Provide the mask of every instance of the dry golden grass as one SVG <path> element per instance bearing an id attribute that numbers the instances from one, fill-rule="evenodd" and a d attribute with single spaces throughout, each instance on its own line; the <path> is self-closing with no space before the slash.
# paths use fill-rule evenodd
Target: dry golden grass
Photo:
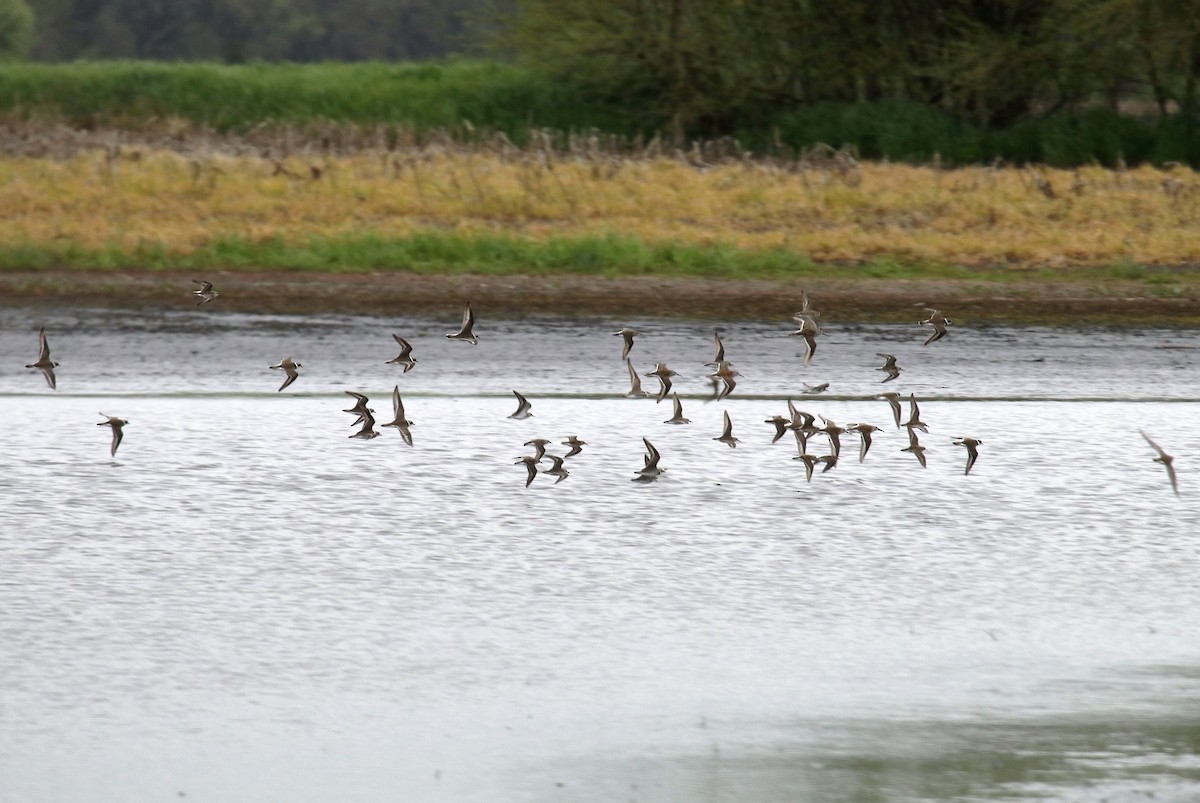
<path id="1" fill-rule="evenodd" d="M 366 147 L 348 152 L 314 149 L 258 156 L 206 147 L 172 149 L 155 147 L 90 149 L 63 156 L 0 156 L 0 243 L 12 248 L 136 249 L 153 246 L 184 255 L 222 237 L 302 243 L 306 238 L 372 235 L 390 239 L 433 230 L 462 233 L 499 232 L 522 238 L 619 234 L 654 242 L 727 245 L 749 250 L 785 248 L 819 262 L 891 259 L 901 263 L 1054 268 L 1134 263 L 1172 265 L 1200 262 L 1200 182 L 1193 170 L 1141 168 L 1119 172 L 1094 167 L 1071 171 L 993 167 L 944 168 L 858 162 L 847 155 L 821 149 L 792 162 L 730 158 L 703 161 L 700 154 L 619 155 L 586 148 L 569 153 L 543 146 L 522 150 L 494 143 L 466 148 L 446 143 L 396 149 Z"/>

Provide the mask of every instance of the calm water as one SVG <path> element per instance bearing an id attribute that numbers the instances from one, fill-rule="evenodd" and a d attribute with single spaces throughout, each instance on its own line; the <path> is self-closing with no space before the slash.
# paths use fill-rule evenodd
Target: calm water
<path id="1" fill-rule="evenodd" d="M 705 404 L 712 325 L 671 321 L 491 321 L 481 312 L 477 348 L 443 339 L 460 320 L 261 317 L 226 314 L 215 308 L 176 313 L 4 310 L 0 320 L 0 390 L 6 448 L 0 501 L 0 801 L 92 801 L 492 801 L 1195 800 L 1200 798 L 1200 472 L 1200 359 L 1195 332 L 953 328 L 948 339 L 923 349 L 921 327 L 828 327 L 808 369 L 786 322 L 726 326 L 726 352 L 744 375 L 733 398 Z M 850 435 L 839 467 L 806 483 L 790 437 L 772 446 L 767 416 L 786 412 L 786 398 L 842 424 L 863 420 L 883 427 L 864 464 Z M 676 370 L 689 426 L 666 426 L 670 405 L 622 398 L 628 380 L 614 331 L 627 323 L 644 329 L 631 354 L 643 374 L 661 359 Z M 348 388 L 370 394 L 380 421 L 390 420 L 390 388 L 400 383 L 416 447 L 389 429 L 375 441 L 351 440 Z M 531 437 L 588 441 L 560 485 L 512 464 Z M 929 468 L 917 465 L 885 402 L 862 398 L 890 388 L 921 398 Z M 55 393 L 30 369 L 40 324 L 60 365 Z M 646 436 L 659 447 L 667 474 L 655 484 L 630 483 Z M 1182 496 L 1175 498 L 1139 427 L 1176 455 Z M 271 365 L 287 354 L 303 364 L 302 377 L 283 394 Z M 131 420 L 115 461 L 98 411 Z M 390 332 L 408 336 L 420 364 L 402 376 Z M 982 438 L 981 457 L 969 477 L 953 434 Z M 905 373 L 884 387 L 875 351 L 896 353 Z M 713 440 L 728 409 L 741 442 L 735 451 Z M 512 388 L 531 398 L 534 418 L 514 422 Z M 802 383 L 828 382 L 827 394 L 805 397 Z"/>

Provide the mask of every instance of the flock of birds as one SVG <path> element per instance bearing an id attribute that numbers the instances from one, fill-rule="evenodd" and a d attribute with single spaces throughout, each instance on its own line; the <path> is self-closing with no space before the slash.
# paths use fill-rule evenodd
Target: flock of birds
<path id="1" fill-rule="evenodd" d="M 774 444 L 791 431 L 799 451 L 795 458 L 803 462 L 810 482 L 817 464 L 823 464 L 822 474 L 836 467 L 841 455 L 841 435 L 854 432 L 859 438 L 859 462 L 865 461 L 878 427 L 868 423 L 852 423 L 844 427 L 823 416 L 814 416 L 799 409 L 788 399 L 788 416 L 776 415 L 764 420 L 775 427 Z M 563 462 L 580 453 L 586 442 L 573 435 L 561 444 L 571 448 L 561 456 L 546 452 L 552 442 L 541 437 L 524 443 L 535 451 L 515 461 L 527 469 L 526 488 L 539 473 L 555 477 L 555 484 L 570 476 Z M 913 454 L 922 467 L 927 467 L 925 449 L 917 433 L 929 433 L 914 393 L 908 394 L 908 418 L 902 422 L 902 395 L 895 392 L 884 392 L 871 397 L 888 401 L 897 428 L 906 430 L 909 445 L 900 451 Z M 715 356 L 706 365 L 714 370 L 707 376 L 713 388 L 712 400 L 724 399 L 735 390 L 739 373 L 727 359 L 720 330 L 714 332 Z M 803 362 L 807 367 L 817 350 L 817 339 L 821 334 L 820 313 L 812 308 L 808 295 L 801 290 L 801 309 L 792 316 L 798 328 L 790 334 L 803 340 Z M 660 361 L 646 376 L 659 380 L 656 404 L 671 395 L 674 415 L 663 423 L 678 425 L 689 424 L 671 379 L 679 374 Z M 345 390 L 357 403 L 343 411 L 355 416 L 356 431 L 350 438 L 371 439 L 381 436 L 367 395 Z M 625 398 L 649 398 L 629 356 L 640 330 L 626 327 L 612 334 L 623 339 L 622 355 L 630 377 L 630 388 Z M 633 472 L 635 482 L 654 482 L 667 470 L 660 466 L 661 453 L 645 436 L 643 466 Z M 44 327 L 39 330 L 39 358 L 24 367 L 40 370 L 51 390 L 57 388 L 55 368 Z M 414 444 L 398 383 L 392 393 L 394 419 L 382 426 L 396 428 L 407 445 Z M 923 345 L 927 346 L 947 336 L 952 321 L 938 309 L 926 308 L 929 317 L 917 323 L 933 328 Z M 476 345 L 475 316 L 470 302 L 466 304 L 460 329 L 445 335 L 447 339 Z M 1155 452 L 1154 461 L 1164 465 L 1174 494 L 1180 494 L 1173 459 L 1143 431 L 1138 430 Z M 405 374 L 416 366 L 412 345 L 400 335 L 392 334 L 401 352 L 386 364 L 401 365 Z M 982 439 L 956 435 L 951 442 L 966 449 L 965 475 L 970 473 L 978 458 Z M 100 413 L 105 420 L 97 424 L 112 429 L 110 453 L 114 458 L 129 420 Z M 278 390 L 283 391 L 299 378 L 301 365 L 288 355 L 269 368 L 283 371 L 286 377 Z M 882 383 L 897 380 L 902 370 L 893 354 L 877 353 L 885 362 L 876 369 L 887 374 Z M 738 442 L 728 410 L 724 411 L 722 435 L 712 439 L 735 449 Z M 218 295 L 211 282 L 195 280 L 197 307 L 213 301 Z M 533 416 L 531 401 L 514 389 L 518 407 L 508 418 L 520 420 Z M 819 454 L 809 451 L 810 439 L 823 435 L 829 451 Z M 804 394 L 819 394 L 828 389 L 829 383 L 805 385 Z M 550 468 L 539 468 L 546 461 Z"/>

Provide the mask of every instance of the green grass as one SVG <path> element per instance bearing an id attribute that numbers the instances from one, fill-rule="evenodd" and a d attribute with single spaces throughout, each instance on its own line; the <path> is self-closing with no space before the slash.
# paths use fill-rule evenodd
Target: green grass
<path id="1" fill-rule="evenodd" d="M 217 64 L 122 61 L 58 64 L 0 63 L 0 114 L 64 121 L 78 127 L 140 128 L 173 117 L 224 132 L 244 132 L 263 122 L 300 125 L 316 120 L 364 126 L 387 125 L 410 131 L 448 130 L 465 139 L 480 131 L 502 131 L 517 143 L 526 143 L 531 127 L 563 131 L 599 130 L 645 141 L 657 130 L 654 119 L 589 98 L 584 91 L 538 71 L 498 62 L 457 59 L 426 63 Z M 820 142 L 836 147 L 854 146 L 864 158 L 923 163 L 938 157 L 947 164 L 967 164 L 1002 160 L 1058 166 L 1176 161 L 1200 165 L 1200 135 L 1195 122 L 1174 118 L 1159 122 L 1123 117 L 1102 108 L 1023 121 L 1005 130 L 985 130 L 933 108 L 911 103 L 883 102 L 858 104 L 824 103 L 777 112 L 763 125 L 729 132 L 754 152 L 772 150 L 777 137 L 789 149 L 798 150 Z"/>
<path id="2" fill-rule="evenodd" d="M 154 118 L 179 118 L 222 131 L 244 131 L 263 121 L 300 123 L 318 119 L 357 124 L 395 124 L 420 131 L 436 128 L 457 128 L 466 121 L 475 126 L 521 136 L 532 126 L 562 129 L 597 127 L 614 128 L 613 116 L 581 104 L 571 88 L 519 67 L 479 61 L 455 60 L 442 63 L 353 63 L 233 65 L 120 61 L 61 64 L 9 63 L 0 65 L 0 111 L 63 120 L 78 126 L 115 125 L 135 128 Z"/>
<path id="3" fill-rule="evenodd" d="M 1029 274 L 1003 266 L 984 268 L 878 257 L 853 264 L 817 263 L 802 254 L 783 249 L 746 249 L 722 243 L 648 242 L 628 235 L 563 236 L 537 240 L 504 235 L 429 231 L 402 238 L 361 235 L 328 238 L 315 236 L 297 244 L 280 239 L 250 240 L 235 236 L 216 238 L 194 252 L 176 253 L 156 243 L 143 243 L 129 250 L 113 246 L 91 249 L 71 243 L 0 245 L 0 270 L 44 270 L 65 268 L 95 271 L 126 269 L 213 269 L 243 271 L 290 271 L 342 273 L 376 271 L 404 271 L 423 274 L 647 276 L 651 275 L 735 280 L 864 279 L 893 280 L 938 279 L 958 281 L 1004 282 L 1027 279 Z M 1044 278 L 1086 281 L 1105 276 L 1154 282 L 1156 277 L 1123 265 L 1104 269 L 1058 271 Z"/>
<path id="4" fill-rule="evenodd" d="M 710 246 L 680 242 L 648 243 L 634 237 L 620 235 L 555 237 L 542 241 L 496 234 L 463 234 L 433 231 L 402 238 L 358 235 L 330 238 L 316 236 L 295 244 L 276 238 L 252 241 L 239 237 L 218 237 L 191 253 L 174 253 L 155 243 L 145 243 L 128 250 L 113 246 L 90 250 L 71 243 L 0 245 L 0 270 L 39 270 L 55 268 L 102 270 L 133 267 L 149 269 L 200 268 L 342 272 L 397 270 L 433 274 L 537 274 L 622 275 L 655 274 L 725 278 L 778 278 L 809 275 L 817 268 L 804 257 L 784 250 L 750 251 L 722 245 Z"/>

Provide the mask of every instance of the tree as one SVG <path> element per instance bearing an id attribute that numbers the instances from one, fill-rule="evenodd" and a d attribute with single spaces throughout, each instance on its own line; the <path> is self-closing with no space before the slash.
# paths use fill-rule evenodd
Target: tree
<path id="1" fill-rule="evenodd" d="M 0 58 L 7 59 L 23 57 L 29 52 L 33 42 L 34 14 L 30 6 L 23 0 L 0 0 Z"/>

